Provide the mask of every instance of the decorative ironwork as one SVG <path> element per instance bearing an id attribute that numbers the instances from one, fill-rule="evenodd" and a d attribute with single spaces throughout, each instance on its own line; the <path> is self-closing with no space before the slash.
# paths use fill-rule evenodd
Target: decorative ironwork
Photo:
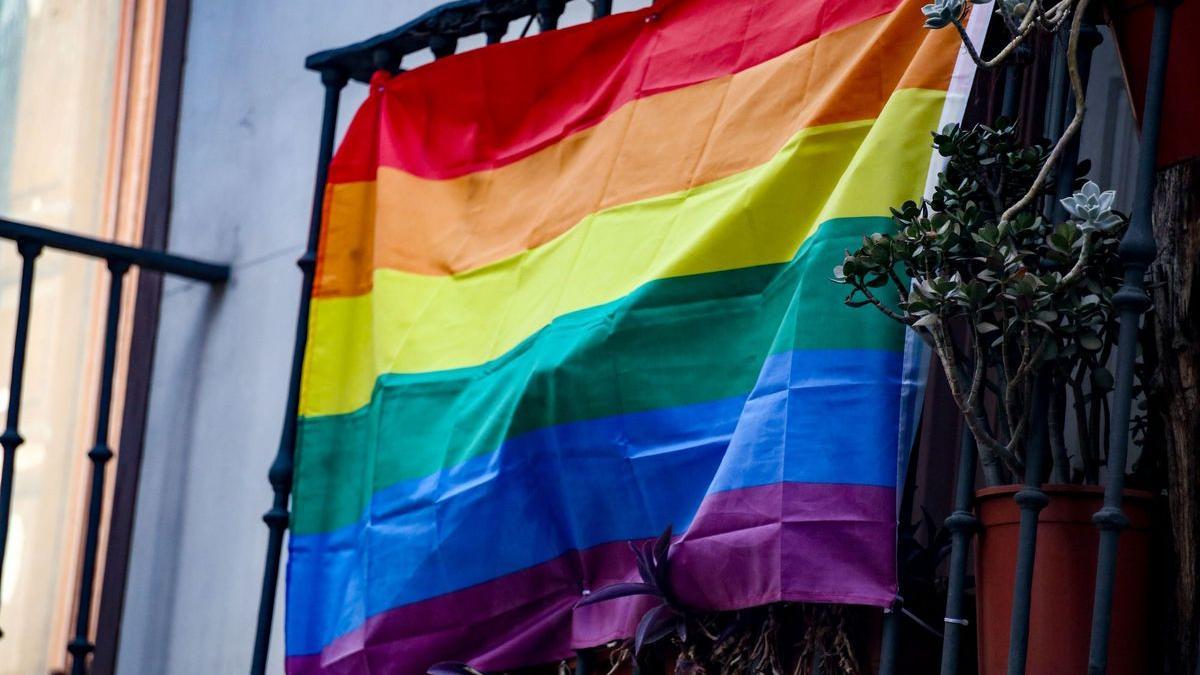
<path id="1" fill-rule="evenodd" d="M 3 447 L 3 464 L 0 475 L 0 578 L 2 573 L 11 513 L 12 493 L 15 470 L 16 450 L 24 441 L 18 430 L 22 395 L 24 368 L 28 337 L 28 329 L 31 306 L 35 262 L 42 249 L 42 245 L 36 242 L 24 240 L 18 243 L 18 251 L 22 259 L 22 270 L 13 346 L 9 394 L 5 429 L 0 438 L 0 443 Z"/>
<path id="2" fill-rule="evenodd" d="M 1050 501 L 1041 488 L 1046 446 L 1048 382 L 1043 376 L 1035 385 L 1031 409 L 1031 437 L 1026 449 L 1024 486 L 1014 496 L 1020 512 L 1016 566 L 1013 590 L 1007 675 L 1025 675 L 1038 521 L 1040 513 Z"/>
<path id="3" fill-rule="evenodd" d="M 1122 286 L 1113 297 L 1113 304 L 1119 315 L 1119 329 L 1114 396 L 1110 422 L 1110 448 L 1107 460 L 1108 474 L 1103 506 L 1092 518 L 1100 533 L 1088 675 L 1103 675 L 1106 670 L 1119 538 L 1129 521 L 1122 509 L 1127 459 L 1135 361 L 1137 356 L 1140 320 L 1151 303 L 1145 287 L 1145 275 L 1157 252 L 1152 227 L 1152 211 L 1160 130 L 1174 2 L 1170 0 L 1157 0 L 1150 55 L 1149 74 L 1142 120 L 1142 129 L 1134 207 L 1130 224 L 1120 244 L 1120 255 L 1125 272 Z"/>
<path id="4" fill-rule="evenodd" d="M 94 443 L 87 455 L 92 463 L 92 471 L 87 525 L 74 637 L 68 645 L 68 650 L 72 655 L 72 675 L 87 675 L 87 657 L 95 648 L 89 637 L 91 612 L 104 492 L 106 466 L 113 454 L 109 441 L 113 378 L 115 367 L 117 334 L 119 328 L 123 282 L 131 264 L 121 260 L 108 260 L 110 276 L 108 301 Z"/>
<path id="5" fill-rule="evenodd" d="M 1024 67 L 1031 61 L 1031 51 L 1028 45 L 1023 44 L 1018 47 L 1012 59 L 1005 66 L 1005 74 L 1001 112 L 1001 116 L 1011 120 L 1016 118 L 1019 105 Z"/>
<path id="6" fill-rule="evenodd" d="M 902 600 L 898 597 L 893 605 L 885 609 L 882 625 L 880 659 L 878 675 L 895 675 L 898 671 L 898 658 L 899 652 L 901 615 L 900 608 Z"/>
<path id="7" fill-rule="evenodd" d="M 557 29 L 558 25 L 558 21 L 565 8 L 565 0 L 537 0 L 537 14 L 540 30 L 544 32 Z"/>
<path id="8" fill-rule="evenodd" d="M 971 510 L 974 498 L 977 451 L 974 439 L 970 432 L 964 428 L 961 433 L 960 455 L 957 469 L 954 510 L 944 523 L 951 534 L 951 547 L 942 656 L 940 674 L 952 675 L 958 672 L 962 636 L 965 628 L 969 625 L 964 606 L 967 565 L 971 537 L 978 531 L 979 522 Z"/>
<path id="9" fill-rule="evenodd" d="M 265 673 L 284 536 L 289 522 L 289 500 L 292 486 L 295 441 L 298 421 L 298 404 L 304 353 L 307 341 L 312 286 L 314 277 L 328 167 L 332 157 L 340 95 L 348 80 L 343 71 L 332 67 L 321 71 L 322 82 L 325 88 L 324 107 L 313 201 L 306 249 L 296 263 L 302 271 L 301 292 L 288 394 L 279 446 L 267 476 L 275 496 L 272 505 L 262 518 L 269 528 L 268 544 L 250 673 L 259 674 Z"/>
<path id="10" fill-rule="evenodd" d="M 506 32 L 508 24 L 515 20 L 536 17 L 543 31 L 555 29 L 568 0 L 457 0 L 439 6 L 392 30 L 354 44 L 313 54 L 306 59 L 306 68 L 320 72 L 334 68 L 346 74 L 349 79 L 366 83 L 377 69 L 374 54 L 377 49 L 384 49 L 396 59 L 429 48 L 443 56 L 453 52 L 458 39 L 478 34 L 486 34 L 489 44 L 499 41 Z M 611 0 L 593 0 L 593 17 L 598 18 L 609 15 L 612 9 Z"/>
<path id="11" fill-rule="evenodd" d="M 1048 414 L 1051 380 L 1049 373 L 1039 378 L 1032 403 L 1031 431 L 1026 460 L 1026 479 L 1023 487 L 1014 497 L 1020 512 L 1017 558 L 1015 573 L 1011 617 L 1007 675 L 1023 675 L 1026 671 L 1037 533 L 1040 513 L 1050 502 L 1042 487 L 1048 452 Z M 1056 193 L 1051 208 L 1056 218 L 1066 219 L 1066 212 L 1059 201 L 1072 193 L 1079 150 L 1079 137 L 1077 133 L 1065 147 L 1056 178 Z M 1066 121 L 1075 115 L 1075 97 L 1070 95 L 1066 74 L 1067 42 L 1061 39 L 1056 40 L 1058 63 L 1061 68 L 1061 91 L 1055 90 L 1059 107 L 1051 111 L 1054 136 L 1062 136 Z M 1077 63 L 1082 89 L 1086 92 L 1090 75 L 1091 55 L 1100 41 L 1099 33 L 1092 22 L 1085 18 L 1081 25 Z"/>
<path id="12" fill-rule="evenodd" d="M 488 0 L 484 5 L 479 14 L 480 27 L 481 31 L 485 34 L 488 45 L 499 43 L 503 38 L 507 31 L 508 25 L 508 21 L 504 19 L 494 6 L 497 4 L 497 0 Z"/>
<path id="13" fill-rule="evenodd" d="M 1055 187 L 1055 197 L 1052 203 L 1053 214 L 1056 223 L 1067 219 L 1068 213 L 1060 201 L 1072 194 L 1079 154 L 1080 137 L 1077 133 L 1065 149 L 1059 165 Z M 1078 70 L 1082 86 L 1086 92 L 1089 83 L 1093 53 L 1103 39 L 1093 21 L 1085 19 L 1081 26 L 1078 48 Z M 1075 100 L 1073 96 L 1067 95 L 1070 89 L 1066 85 L 1064 76 L 1063 98 L 1067 101 L 1060 117 L 1059 126 L 1055 131 L 1056 136 L 1062 134 L 1062 119 L 1070 119 L 1075 113 Z"/>
<path id="14" fill-rule="evenodd" d="M 85 675 L 88 671 L 88 656 L 96 648 L 90 637 L 91 617 L 104 497 L 106 465 L 114 454 L 109 442 L 113 384 L 123 283 L 126 273 L 134 266 L 209 283 L 221 283 L 229 277 L 229 267 L 150 250 L 126 246 L 0 218 L 0 238 L 15 240 L 22 262 L 21 283 L 17 311 L 6 425 L 0 441 L 4 449 L 4 463 L 0 481 L 0 566 L 5 552 L 15 474 L 14 470 L 16 451 L 24 440 L 18 432 L 36 260 L 45 247 L 105 260 L 110 273 L 110 281 L 101 373 L 98 394 L 94 443 L 87 454 L 92 466 L 85 539 L 76 612 L 75 633 L 67 648 L 72 656 L 72 675 Z"/>

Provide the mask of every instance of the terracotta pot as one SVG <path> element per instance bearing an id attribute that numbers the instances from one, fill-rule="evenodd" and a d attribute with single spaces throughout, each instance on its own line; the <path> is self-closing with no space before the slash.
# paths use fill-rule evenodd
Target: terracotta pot
<path id="1" fill-rule="evenodd" d="M 1102 489 L 1091 486 L 1060 485 L 1043 487 L 1050 500 L 1040 515 L 1033 580 L 1027 670 L 1028 675 L 1051 675 L 1087 672 L 1087 666 L 1099 532 L 1090 520 L 1102 503 Z M 1007 668 L 1011 613 L 1020 513 L 1012 497 L 1021 486 L 988 487 L 978 492 L 978 512 L 982 527 L 976 551 L 979 669 L 980 675 L 1003 675 Z M 1153 494 L 1130 490 L 1125 492 L 1124 509 L 1132 524 L 1122 535 L 1119 551 L 1108 669 L 1108 675 L 1143 675 L 1147 669 L 1149 633 L 1148 606 Z"/>

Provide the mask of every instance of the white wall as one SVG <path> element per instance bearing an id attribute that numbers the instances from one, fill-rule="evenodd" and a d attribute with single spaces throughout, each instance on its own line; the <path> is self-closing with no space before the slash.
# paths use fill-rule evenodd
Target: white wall
<path id="1" fill-rule="evenodd" d="M 352 42 L 388 30 L 437 4 L 435 0 L 192 0 L 170 228 L 170 248 L 175 252 L 233 264 L 233 278 L 222 291 L 168 279 L 163 300 L 118 666 L 122 674 L 230 674 L 248 671 L 267 530 L 260 519 L 272 499 L 265 475 L 276 448 L 283 414 L 300 280 L 294 261 L 302 251 L 307 231 L 322 101 L 319 77 L 301 67 L 308 53 Z M 282 585 L 275 626 L 271 672 L 282 672 Z M 351 84 L 343 100 L 342 126 L 364 95 L 363 86 Z M 563 25 L 578 22 L 591 11 L 582 0 L 573 1 Z M 644 5 L 640 0 L 617 2 L 617 9 Z M 421 59 L 409 58 L 404 65 L 411 68 Z"/>

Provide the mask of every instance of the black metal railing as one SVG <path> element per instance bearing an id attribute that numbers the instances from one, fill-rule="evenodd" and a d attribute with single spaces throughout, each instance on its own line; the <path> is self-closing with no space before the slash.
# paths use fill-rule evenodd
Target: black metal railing
<path id="1" fill-rule="evenodd" d="M 367 83 L 376 71 L 400 72 L 404 57 L 428 48 L 439 59 L 456 53 L 459 39 L 482 34 L 489 45 L 502 41 L 511 22 L 525 20 L 522 38 L 536 19 L 542 32 L 555 30 L 569 0 L 457 0 L 438 7 L 393 30 L 342 48 L 313 53 L 306 59 L 305 68 L 318 72 L 325 92 L 313 200 L 306 248 L 297 263 L 302 272 L 301 289 L 285 414 L 277 452 L 267 475 L 274 495 L 271 507 L 262 517 L 269 531 L 250 673 L 260 675 L 266 672 L 282 552 L 289 519 L 302 365 L 308 337 L 308 321 L 328 169 L 332 154 L 341 93 L 349 81 Z M 592 0 L 592 19 L 608 16 L 612 9 L 611 0 Z"/>
<path id="2" fill-rule="evenodd" d="M 1122 510 L 1135 363 L 1138 350 L 1141 316 L 1151 307 L 1144 277 L 1157 252 L 1152 226 L 1152 211 L 1156 180 L 1157 160 L 1172 22 L 1175 0 L 1157 0 L 1146 91 L 1142 119 L 1142 129 L 1134 207 L 1129 228 L 1120 245 L 1120 256 L 1124 269 L 1124 283 L 1112 299 L 1120 321 L 1112 420 L 1110 426 L 1109 474 L 1102 507 L 1092 518 L 1101 532 L 1097 567 L 1088 675 L 1103 675 L 1107 667 L 1119 535 L 1129 522 Z"/>
<path id="3" fill-rule="evenodd" d="M 305 68 L 323 73 L 334 69 L 350 80 L 367 83 L 375 71 L 382 69 L 394 72 L 400 68 L 404 57 L 428 48 L 438 59 L 455 53 L 459 39 L 481 34 L 485 36 L 488 44 L 498 43 L 506 35 L 510 22 L 525 20 L 522 37 L 528 32 L 530 22 L 536 20 L 542 31 L 555 30 L 569 0 L 457 0 L 439 6 L 393 30 L 345 47 L 314 53 L 306 59 Z M 593 19 L 608 16 L 612 10 L 612 0 L 591 0 Z"/>
<path id="4" fill-rule="evenodd" d="M 1150 307 L 1144 277 L 1155 255 L 1151 213 L 1173 0 L 1156 0 L 1157 5 L 1141 138 L 1133 216 L 1119 250 L 1125 273 L 1123 285 L 1113 298 L 1120 324 L 1112 414 L 1109 423 L 1110 447 L 1104 506 L 1093 518 L 1100 534 L 1088 675 L 1102 675 L 1106 671 L 1119 534 L 1129 523 L 1121 508 L 1125 480 L 1135 362 L 1141 316 Z M 1008 675 L 1024 675 L 1026 666 L 1039 512 L 1050 502 L 1042 488 L 1046 455 L 1047 388 L 1042 384 L 1036 388 L 1024 486 L 1014 496 L 1020 511 L 1007 668 Z M 965 433 L 956 484 L 954 510 L 945 523 L 952 536 L 941 670 L 941 675 L 958 675 L 963 634 L 970 621 L 964 616 L 968 553 L 972 536 L 980 525 L 972 510 L 977 452 Z M 1067 90 L 1065 40 L 1057 40 L 1046 118 L 1046 134 L 1054 139 L 1064 131 L 1065 121 L 1074 115 L 1074 100 Z M 1079 147 L 1077 138 L 1065 151 L 1056 181 L 1053 210 L 1062 216 L 1057 200 L 1070 194 Z M 1079 74 L 1086 89 L 1092 51 L 1101 41 L 1094 25 L 1084 25 L 1079 36 Z M 1015 66 L 1008 65 L 1003 114 L 1011 119 L 1016 109 L 1018 78 Z"/>
<path id="5" fill-rule="evenodd" d="M 229 266 L 118 244 L 0 218 L 0 238 L 15 242 L 22 264 L 10 377 L 10 389 L 5 428 L 0 438 L 3 449 L 3 465 L 0 469 L 0 575 L 3 569 L 15 476 L 15 458 L 23 440 L 19 427 L 36 262 L 43 250 L 48 248 L 104 261 L 110 275 L 100 378 L 96 406 L 94 442 L 87 455 L 92 467 L 82 563 L 78 589 L 74 636 L 66 647 L 72 657 L 72 675 L 85 675 L 88 671 L 88 658 L 95 646 L 90 635 L 92 609 L 104 499 L 106 466 L 114 453 L 109 441 L 113 386 L 124 281 L 129 270 L 134 267 L 214 284 L 223 282 L 229 277 Z"/>

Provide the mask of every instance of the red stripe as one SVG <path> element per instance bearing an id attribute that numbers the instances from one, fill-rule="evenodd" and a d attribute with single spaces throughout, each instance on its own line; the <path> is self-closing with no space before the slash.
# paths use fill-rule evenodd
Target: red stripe
<path id="1" fill-rule="evenodd" d="M 376 76 L 369 99 L 360 109 L 331 167 L 331 182 L 374 180 L 377 165 L 391 166 L 430 179 L 451 178 L 508 164 L 594 125 L 619 108 L 638 99 L 739 72 L 787 52 L 822 35 L 894 10 L 899 0 L 663 0 L 651 8 L 451 57 L 394 77 Z M 385 118 L 378 148 L 368 141 L 377 136 L 352 127 L 376 125 Z"/>

